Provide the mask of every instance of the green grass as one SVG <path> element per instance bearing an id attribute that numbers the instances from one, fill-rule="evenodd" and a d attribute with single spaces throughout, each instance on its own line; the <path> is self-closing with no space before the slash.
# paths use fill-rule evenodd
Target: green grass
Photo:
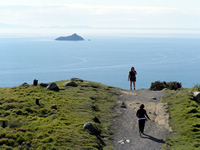
<path id="1" fill-rule="evenodd" d="M 55 83 L 60 87 L 60 92 L 50 91 L 46 91 L 43 87 L 30 85 L 25 87 L 21 86 L 8 88 L 0 88 L 0 145 L 2 149 L 27 149 L 29 144 L 32 144 L 32 149 L 44 150 L 48 149 L 63 150 L 74 150 L 85 149 L 89 150 L 102 148 L 107 150 L 113 149 L 111 141 L 113 132 L 111 131 L 112 119 L 114 115 L 112 107 L 113 108 L 115 104 L 116 93 L 113 87 L 108 86 L 93 82 L 83 82 L 77 81 L 78 87 L 68 87 L 61 85 L 67 81 L 59 81 Z M 83 125 L 87 122 L 91 122 L 101 133 L 101 138 L 105 144 L 105 145 L 93 135 L 89 134 L 89 131 L 83 129 Z M 56 103 L 58 114 L 52 114 L 51 106 Z M 36 105 L 35 99 L 39 99 L 40 106 Z M 101 123 L 94 122 L 94 118 L 97 118 Z M 22 145 L 24 141 L 26 144 Z"/>
<path id="2" fill-rule="evenodd" d="M 194 88 L 190 89 L 185 89 L 177 91 L 172 91 L 170 95 L 164 97 L 163 101 L 168 103 L 169 118 L 170 124 L 173 130 L 171 138 L 168 138 L 166 141 L 165 148 L 163 149 L 176 150 L 199 150 L 200 148 L 200 104 L 194 100 L 191 94 L 190 93 L 191 90 L 194 90 Z"/>
<path id="3" fill-rule="evenodd" d="M 200 91 L 200 85 L 198 84 L 197 84 L 190 90 L 195 91 Z"/>

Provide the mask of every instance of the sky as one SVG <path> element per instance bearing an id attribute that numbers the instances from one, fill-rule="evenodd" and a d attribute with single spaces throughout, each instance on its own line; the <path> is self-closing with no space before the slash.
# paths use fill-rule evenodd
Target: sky
<path id="1" fill-rule="evenodd" d="M 0 0 L 0 26 L 1 28 L 7 25 L 12 25 L 24 27 L 28 26 L 33 27 L 70 27 L 74 26 L 79 27 L 104 28 L 200 28 L 200 0 L 97 0 L 30 0 Z"/>

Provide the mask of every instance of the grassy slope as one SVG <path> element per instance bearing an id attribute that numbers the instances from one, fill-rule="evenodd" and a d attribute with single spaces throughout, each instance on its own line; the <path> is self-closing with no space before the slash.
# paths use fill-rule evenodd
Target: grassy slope
<path id="1" fill-rule="evenodd" d="M 171 125 L 173 130 L 172 137 L 166 141 L 165 149 L 176 150 L 195 150 L 200 149 L 200 103 L 195 101 L 192 96 L 189 91 L 189 89 L 186 89 L 178 91 L 174 91 L 169 95 L 164 98 L 164 102 L 168 102 L 168 109 L 170 117 L 169 116 L 170 121 L 170 125 Z"/>
<path id="2" fill-rule="evenodd" d="M 110 130 L 111 124 L 111 120 L 114 115 L 112 109 L 115 104 L 115 96 L 119 93 L 113 92 L 112 87 L 106 86 L 98 83 L 90 82 L 76 82 L 79 87 L 65 87 L 61 85 L 67 81 L 58 81 L 56 83 L 61 90 L 59 92 L 49 91 L 45 91 L 43 87 L 30 85 L 27 87 L 22 86 L 9 88 L 0 88 L 0 119 L 1 123 L 0 132 L 0 147 L 6 149 L 23 149 L 27 147 L 30 142 L 33 148 L 38 150 L 47 149 L 71 149 L 75 150 L 84 149 L 98 149 L 102 147 L 105 149 L 112 149 L 111 138 L 112 133 Z M 99 140 L 94 135 L 90 135 L 87 131 L 83 129 L 83 125 L 87 122 L 92 122 L 94 126 L 100 130 L 102 139 L 105 142 L 106 146 Z M 50 108 L 53 104 L 57 105 L 58 114 L 51 114 L 54 110 Z M 39 99 L 41 106 L 36 105 L 35 100 Z M 101 123 L 94 122 L 93 118 L 98 118 Z M 6 126 L 4 129 L 2 122 L 5 122 Z M 24 146 L 20 146 L 23 142 L 27 142 Z"/>

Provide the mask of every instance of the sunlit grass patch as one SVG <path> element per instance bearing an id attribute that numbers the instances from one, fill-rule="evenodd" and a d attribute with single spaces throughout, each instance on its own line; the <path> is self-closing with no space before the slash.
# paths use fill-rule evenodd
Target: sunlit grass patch
<path id="1" fill-rule="evenodd" d="M 200 149 L 200 139 L 200 109 L 200 104 L 194 100 L 192 95 L 190 91 L 195 89 L 193 88 L 191 89 L 183 89 L 179 91 L 172 91 L 170 95 L 166 96 L 162 101 L 167 102 L 169 114 L 170 124 L 173 131 L 172 136 L 173 137 L 166 140 L 166 144 L 164 149 L 170 149 L 174 150 L 178 149 L 185 150 L 195 150 Z"/>
<path id="2" fill-rule="evenodd" d="M 111 129 L 111 121 L 114 114 L 112 109 L 115 104 L 115 96 L 119 94 L 113 91 L 114 88 L 94 82 L 84 81 L 75 81 L 78 85 L 77 87 L 63 86 L 66 81 L 55 82 L 58 86 L 60 90 L 58 92 L 45 90 L 43 87 L 30 85 L 7 88 L 0 88 L 0 124 L 1 122 L 0 131 L 0 147 L 6 149 L 13 149 L 11 148 L 20 149 L 30 148 L 37 149 L 57 149 L 55 150 L 64 149 L 99 149 L 103 147 L 106 149 L 112 149 L 111 138 L 112 133 Z M 83 125 L 87 122 L 91 122 L 101 133 L 102 140 L 105 142 L 105 145 L 100 142 L 95 136 L 88 133 L 88 131 L 84 130 Z M 56 104 L 56 109 L 51 107 Z"/>

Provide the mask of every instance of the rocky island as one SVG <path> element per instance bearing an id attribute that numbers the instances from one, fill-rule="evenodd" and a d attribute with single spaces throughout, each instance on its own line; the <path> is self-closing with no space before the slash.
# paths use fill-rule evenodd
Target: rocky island
<path id="1" fill-rule="evenodd" d="M 70 36 L 63 37 L 63 36 L 57 38 L 54 40 L 68 41 L 83 41 L 84 39 L 80 36 L 75 33 Z"/>

